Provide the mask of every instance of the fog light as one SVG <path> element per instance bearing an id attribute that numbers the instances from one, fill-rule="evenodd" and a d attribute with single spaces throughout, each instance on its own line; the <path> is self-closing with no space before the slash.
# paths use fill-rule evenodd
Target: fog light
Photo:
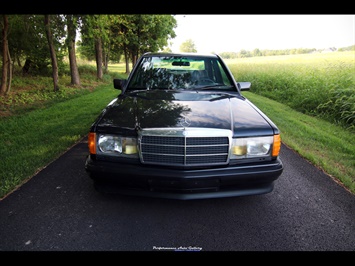
<path id="1" fill-rule="evenodd" d="M 233 147 L 232 148 L 232 154 L 239 156 L 244 155 L 247 153 L 247 146 L 235 146 Z"/>
<path id="2" fill-rule="evenodd" d="M 137 149 L 136 145 L 126 145 L 125 148 L 124 153 L 127 154 L 133 154 L 137 153 Z"/>

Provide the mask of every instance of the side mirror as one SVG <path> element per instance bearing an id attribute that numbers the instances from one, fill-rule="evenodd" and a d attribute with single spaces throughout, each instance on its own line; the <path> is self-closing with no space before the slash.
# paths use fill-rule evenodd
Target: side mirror
<path id="1" fill-rule="evenodd" d="M 238 82 L 237 84 L 239 89 L 242 91 L 245 91 L 250 90 L 251 86 L 251 82 Z"/>
<path id="2" fill-rule="evenodd" d="M 126 84 L 127 80 L 125 79 L 113 79 L 113 82 L 114 88 L 122 91 Z"/>

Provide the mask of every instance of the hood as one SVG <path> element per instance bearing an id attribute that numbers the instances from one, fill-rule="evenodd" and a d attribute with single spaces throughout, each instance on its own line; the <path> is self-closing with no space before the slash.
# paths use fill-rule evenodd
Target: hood
<path id="1" fill-rule="evenodd" d="M 132 93 L 127 96 L 123 96 L 118 98 L 106 107 L 97 123 L 98 131 L 108 131 L 119 134 L 125 134 L 129 131 L 134 131 L 139 128 L 174 128 L 191 127 L 225 129 L 229 129 L 234 131 L 234 135 L 245 135 L 250 136 L 251 131 L 258 131 L 251 135 L 265 135 L 270 134 L 271 127 L 261 114 L 254 109 L 246 100 L 238 96 L 232 96 L 218 92 L 213 93 L 190 91 L 181 92 L 152 90 Z"/>

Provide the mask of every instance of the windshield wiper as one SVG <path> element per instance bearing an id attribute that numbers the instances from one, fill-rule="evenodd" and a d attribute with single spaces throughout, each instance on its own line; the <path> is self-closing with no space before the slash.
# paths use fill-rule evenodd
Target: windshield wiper
<path id="1" fill-rule="evenodd" d="M 214 88 L 218 88 L 217 87 L 221 89 L 221 88 L 226 89 L 231 89 L 235 87 L 231 86 L 227 86 L 223 84 L 216 84 L 214 85 L 207 85 L 199 87 L 198 86 L 196 87 L 191 88 L 191 90 L 206 90 Z"/>
<path id="2" fill-rule="evenodd" d="M 223 84 L 216 84 L 214 85 L 209 85 L 203 86 L 200 88 L 197 89 L 202 90 L 206 90 L 212 88 L 219 87 L 225 89 L 231 89 L 235 87 L 231 86 L 227 86 Z"/>
<path id="3" fill-rule="evenodd" d="M 213 102 L 211 101 L 216 101 L 229 98 L 233 97 L 237 97 L 239 96 L 238 94 L 226 93 L 220 96 L 209 100 L 209 101 Z"/>

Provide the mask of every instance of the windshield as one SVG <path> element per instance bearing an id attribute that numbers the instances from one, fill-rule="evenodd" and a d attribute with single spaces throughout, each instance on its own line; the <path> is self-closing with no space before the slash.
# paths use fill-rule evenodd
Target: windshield
<path id="1" fill-rule="evenodd" d="M 160 56 L 147 56 L 142 59 L 135 69 L 128 85 L 128 90 L 148 89 L 163 89 L 186 90 L 201 90 L 206 89 L 227 90 L 231 90 L 235 91 L 234 83 L 227 74 L 218 58 L 211 57 L 181 56 L 171 56 L 164 55 Z"/>

